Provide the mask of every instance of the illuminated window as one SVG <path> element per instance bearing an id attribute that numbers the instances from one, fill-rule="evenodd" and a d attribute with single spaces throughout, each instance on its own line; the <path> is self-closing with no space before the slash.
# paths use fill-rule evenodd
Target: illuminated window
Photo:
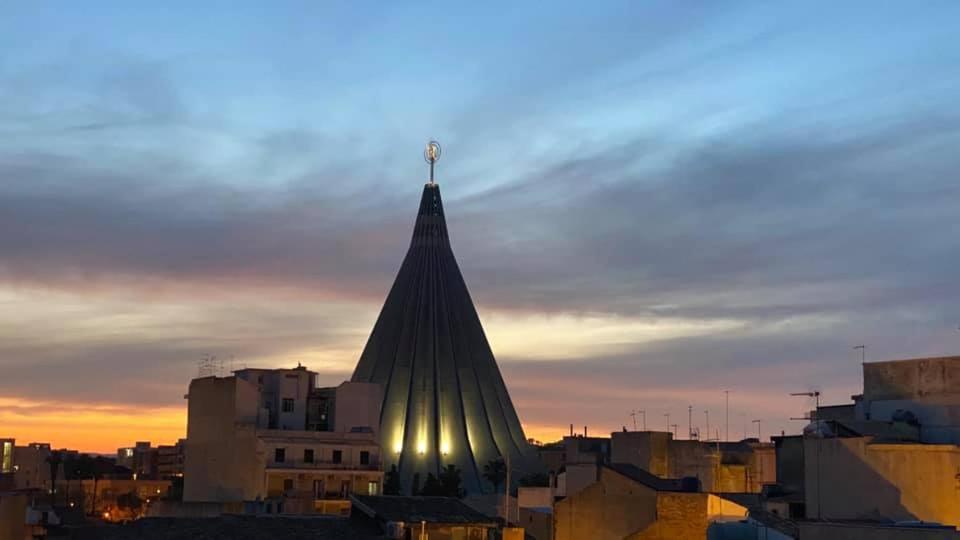
<path id="1" fill-rule="evenodd" d="M 274 461 L 277 463 L 283 463 L 285 460 L 285 448 L 276 448 L 275 451 Z"/>
<path id="2" fill-rule="evenodd" d="M 287 413 L 294 411 L 294 399 L 290 398 L 282 398 L 282 412 Z"/>
<path id="3" fill-rule="evenodd" d="M 378 482 L 374 481 L 369 481 L 368 484 L 368 495 L 377 495 L 378 493 Z"/>
<path id="4" fill-rule="evenodd" d="M 5 473 L 10 471 L 12 464 L 12 456 L 13 450 L 11 441 L 4 441 L 3 443 L 2 452 L 0 452 L 0 458 L 2 458 L 2 462 L 0 462 L 0 471 Z"/>

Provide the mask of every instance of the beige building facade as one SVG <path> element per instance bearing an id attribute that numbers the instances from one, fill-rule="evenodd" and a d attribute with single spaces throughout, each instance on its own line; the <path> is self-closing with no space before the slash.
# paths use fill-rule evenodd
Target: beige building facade
<path id="1" fill-rule="evenodd" d="M 344 508 L 335 502 L 347 501 L 350 494 L 374 495 L 381 493 L 383 482 L 382 459 L 377 433 L 380 393 L 379 385 L 349 382 L 332 389 L 312 389 L 317 374 L 300 367 L 287 370 L 244 369 L 231 377 L 208 377 L 192 380 L 189 391 L 188 424 L 184 464 L 184 501 L 231 503 L 280 498 L 283 502 L 269 504 L 270 511 L 277 507 L 283 513 L 307 513 L 332 509 L 339 513 Z M 316 414 L 326 415 L 322 420 Z"/>
<path id="2" fill-rule="evenodd" d="M 711 443 L 694 440 L 675 440 L 669 432 L 613 432 L 610 441 L 610 463 L 627 463 L 664 478 L 677 478 L 690 477 L 699 479 L 703 491 L 725 493 L 760 493 L 763 485 L 777 482 L 777 468 L 776 453 L 773 444 L 748 440 L 737 442 L 715 442 Z"/>
<path id="3" fill-rule="evenodd" d="M 895 520 L 922 520 L 956 526 L 960 523 L 960 447 L 949 445 L 874 442 L 870 437 L 810 439 L 804 439 L 806 512 L 808 518 L 821 518 L 827 520 L 853 520 L 883 517 Z"/>
<path id="4" fill-rule="evenodd" d="M 857 399 L 855 409 L 857 419 L 888 422 L 897 418 L 914 417 L 919 425 L 921 442 L 960 444 L 960 356 L 912 359 L 865 363 L 863 367 L 864 389 L 863 395 Z"/>
<path id="5" fill-rule="evenodd" d="M 600 467 L 596 482 L 555 503 L 553 515 L 553 539 L 558 540 L 604 539 L 663 540 L 683 538 L 692 540 L 706 539 L 708 525 L 713 521 L 743 519 L 747 513 L 746 507 L 713 494 L 678 490 L 675 482 L 638 475 L 634 476 L 608 467 Z M 666 488 L 672 483 L 675 488 Z"/>

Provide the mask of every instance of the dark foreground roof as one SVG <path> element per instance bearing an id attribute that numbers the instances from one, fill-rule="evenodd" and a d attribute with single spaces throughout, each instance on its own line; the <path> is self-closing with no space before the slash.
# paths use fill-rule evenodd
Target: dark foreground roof
<path id="1" fill-rule="evenodd" d="M 799 534 L 799 530 L 796 524 L 792 521 L 781 517 L 768 511 L 757 508 L 752 508 L 749 512 L 749 517 L 760 524 L 773 529 L 791 538 L 798 538 Z"/>
<path id="2" fill-rule="evenodd" d="M 398 521 L 415 523 L 423 521 L 430 523 L 458 523 L 480 525 L 497 526 L 496 520 L 475 510 L 457 498 L 422 496 L 373 496 L 353 495 L 354 510 L 362 512 L 368 516 L 384 522 Z"/>
<path id="3" fill-rule="evenodd" d="M 278 517 L 222 516 L 210 518 L 145 518 L 120 526 L 93 527 L 77 533 L 74 537 L 83 540 L 244 540 L 297 540 L 301 539 L 322 540 L 379 540 L 386 539 L 375 524 L 369 521 L 334 517 Z"/>
<path id="4" fill-rule="evenodd" d="M 607 466 L 608 468 L 641 484 L 658 491 L 670 491 L 674 492 L 689 491 L 693 491 L 690 489 L 686 489 L 681 479 L 668 479 L 659 477 L 645 470 L 639 468 L 632 464 L 614 463 Z"/>

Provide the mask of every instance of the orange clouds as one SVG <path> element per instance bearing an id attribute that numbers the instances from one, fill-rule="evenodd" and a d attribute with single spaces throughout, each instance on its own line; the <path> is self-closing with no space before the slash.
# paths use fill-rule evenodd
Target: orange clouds
<path id="1" fill-rule="evenodd" d="M 106 403 L 97 404 L 25 399 L 11 396 L 0 396 L 0 437 L 15 437 L 20 445 L 32 442 L 48 442 L 55 448 L 69 448 L 87 452 L 106 453 L 115 453 L 117 448 L 131 445 L 136 441 L 150 440 L 154 445 L 172 443 L 186 435 L 186 407 L 153 407 Z"/>

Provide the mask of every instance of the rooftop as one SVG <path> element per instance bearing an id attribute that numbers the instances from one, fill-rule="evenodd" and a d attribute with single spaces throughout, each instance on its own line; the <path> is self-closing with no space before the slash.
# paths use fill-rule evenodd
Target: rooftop
<path id="1" fill-rule="evenodd" d="M 373 523 L 346 518 L 324 517 L 262 517 L 225 515 L 213 518 L 145 518 L 120 526 L 95 527 L 83 531 L 79 538 L 94 540 L 191 540 L 199 538 L 207 540 L 281 540 L 317 539 L 332 540 L 380 540 L 387 539 Z"/>
<path id="2" fill-rule="evenodd" d="M 684 488 L 682 479 L 671 479 L 661 478 L 645 470 L 639 468 L 631 464 L 613 463 L 606 467 L 641 484 L 658 491 L 672 491 L 676 492 L 685 491 L 692 491 Z"/>
<path id="3" fill-rule="evenodd" d="M 375 496 L 351 495 L 354 505 L 354 509 L 383 522 L 398 521 L 406 522 L 453 523 L 475 524 L 496 527 L 497 523 L 495 519 L 473 509 L 458 499 L 447 497 L 417 496 Z"/>

